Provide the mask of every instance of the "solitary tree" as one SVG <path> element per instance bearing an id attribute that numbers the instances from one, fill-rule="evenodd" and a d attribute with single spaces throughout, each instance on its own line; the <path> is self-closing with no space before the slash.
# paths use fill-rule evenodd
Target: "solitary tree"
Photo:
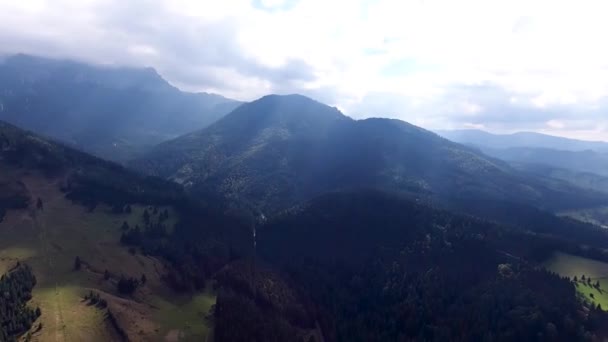
<path id="1" fill-rule="evenodd" d="M 108 270 L 106 269 L 104 272 L 104 280 L 109 280 L 110 278 L 110 274 Z"/>
<path id="2" fill-rule="evenodd" d="M 147 280 L 147 278 L 145 274 L 142 274 L 141 279 L 141 284 L 145 284 Z"/>
<path id="3" fill-rule="evenodd" d="M 36 206 L 38 210 L 43 210 L 43 203 L 40 197 L 38 197 L 37 200 Z"/>

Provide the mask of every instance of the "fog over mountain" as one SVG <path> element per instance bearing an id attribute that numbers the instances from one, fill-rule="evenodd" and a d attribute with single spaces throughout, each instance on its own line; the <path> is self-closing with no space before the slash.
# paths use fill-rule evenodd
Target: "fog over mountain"
<path id="1" fill-rule="evenodd" d="M 25 0 L 0 2 L 0 342 L 37 341 L 378 342 L 518 341 L 589 342 L 608 341 L 608 58 L 606 7 L 603 1 L 391 0 Z"/>
<path id="2" fill-rule="evenodd" d="M 161 142 L 207 126 L 241 104 L 216 94 L 182 92 L 168 83 L 152 68 L 123 68 L 89 65 L 67 60 L 48 59 L 20 54 L 6 58 L 0 65 L 0 119 L 40 133 L 108 159 L 124 161 Z"/>
<path id="3" fill-rule="evenodd" d="M 89 0 L 85 1 L 58 0 L 54 1 L 7 1 L 0 4 L 0 54 L 20 53 L 72 59 L 97 64 L 153 68 L 172 84 L 183 90 L 221 94 L 229 98 L 248 101 L 273 93 L 283 94 L 300 93 L 341 109 L 346 114 L 355 118 L 378 117 L 398 118 L 429 129 L 479 128 L 496 132 L 532 131 L 591 140 L 608 140 L 606 111 L 608 90 L 608 49 L 599 44 L 608 25 L 600 13 L 604 12 L 603 3 L 595 0 L 573 1 L 517 1 L 505 2 L 469 0 L 454 2 L 438 0 L 424 1 L 365 0 L 347 1 L 296 0 L 162 1 Z"/>

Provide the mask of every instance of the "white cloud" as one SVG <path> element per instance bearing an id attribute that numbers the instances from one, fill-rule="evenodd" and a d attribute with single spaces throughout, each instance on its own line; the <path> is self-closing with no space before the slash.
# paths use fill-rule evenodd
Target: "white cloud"
<path id="1" fill-rule="evenodd" d="M 356 116 L 385 114 L 438 127 L 463 127 L 466 123 L 497 129 L 547 129 L 544 123 L 552 120 L 568 123 L 572 116 L 598 119 L 608 93 L 608 45 L 603 43 L 608 27 L 604 14 L 608 10 L 606 2 L 595 0 L 515 0 L 511 1 L 469 0 L 228 0 L 222 1 L 200 0 L 77 0 L 40 0 L 16 1 L 0 0 L 0 53 L 20 52 L 81 59 L 89 62 L 152 66 L 176 85 L 191 90 L 216 91 L 248 101 L 267 92 L 300 92 L 314 94 Z M 495 122 L 499 104 L 512 117 Z M 494 93 L 479 91 L 484 84 L 500 90 Z M 475 117 L 475 122 L 461 118 L 466 115 Z M 567 125 L 559 134 L 568 134 Z"/>
<path id="2" fill-rule="evenodd" d="M 564 122 L 557 120 L 550 120 L 546 122 L 546 126 L 551 129 L 555 129 L 558 130 L 566 128 Z"/>

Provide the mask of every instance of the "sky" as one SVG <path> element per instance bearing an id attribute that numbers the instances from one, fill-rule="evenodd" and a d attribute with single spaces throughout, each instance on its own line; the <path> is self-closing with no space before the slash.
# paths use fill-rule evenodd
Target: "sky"
<path id="1" fill-rule="evenodd" d="M 518 0 L 502 1 L 480 0 L 177 0 L 0 0 L 0 54 L 27 53 L 41 56 L 74 59 L 90 63 L 154 68 L 168 81 L 183 90 L 212 92 L 240 100 L 249 101 L 270 93 L 301 93 L 338 108 L 353 118 L 378 117 L 398 118 L 431 129 L 477 128 L 495 132 L 533 131 L 591 140 L 608 140 L 608 45 L 604 36 L 608 32 L 607 5 L 602 1 Z"/>

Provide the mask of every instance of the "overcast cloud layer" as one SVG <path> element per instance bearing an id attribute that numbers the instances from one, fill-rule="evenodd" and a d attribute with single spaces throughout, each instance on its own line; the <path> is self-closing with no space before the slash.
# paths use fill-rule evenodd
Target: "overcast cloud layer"
<path id="1" fill-rule="evenodd" d="M 476 127 L 498 132 L 529 130 L 588 139 L 608 140 L 608 46 L 604 37 L 608 31 L 607 8 L 603 1 L 552 1 L 426 0 L 415 1 L 395 0 L 168 0 L 161 1 L 134 0 L 0 0 L 0 54 L 11 54 L 20 52 L 52 57 L 71 58 L 94 63 L 154 67 L 170 82 L 185 90 L 214 92 L 241 100 L 251 100 L 269 93 L 302 93 L 337 107 L 355 118 L 375 116 L 399 118 L 432 129 Z"/>

